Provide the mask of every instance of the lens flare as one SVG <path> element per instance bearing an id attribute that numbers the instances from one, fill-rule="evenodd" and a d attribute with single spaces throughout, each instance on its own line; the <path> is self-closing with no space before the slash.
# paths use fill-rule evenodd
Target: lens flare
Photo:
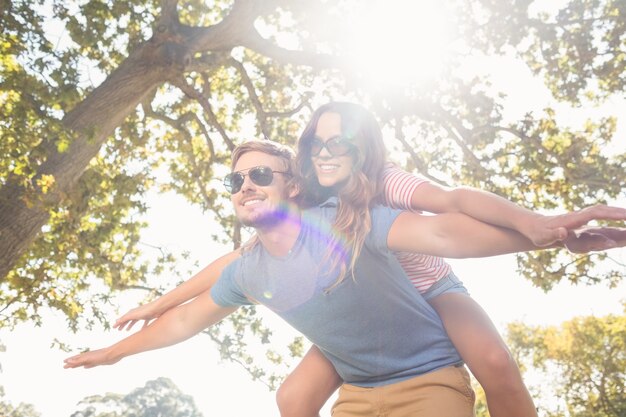
<path id="1" fill-rule="evenodd" d="M 452 34 L 452 16 L 439 1 L 423 1 L 393 0 L 368 2 L 368 6 L 355 11 L 349 18 L 348 47 L 353 52 L 349 55 L 350 63 L 356 73 L 360 75 L 364 81 L 373 87 L 406 86 L 410 84 L 426 83 L 437 75 L 442 69 Z"/>
<path id="2" fill-rule="evenodd" d="M 341 264 L 349 264 L 350 253 L 346 237 L 334 230 L 332 222 L 321 219 L 316 210 L 311 212 L 305 211 L 300 216 L 283 203 L 272 213 L 273 218 L 285 222 L 296 222 L 301 225 L 300 238 L 305 238 L 307 242 L 305 246 L 295 243 L 291 250 L 299 251 L 293 259 L 289 258 L 290 252 L 284 262 L 272 256 L 262 261 L 255 258 L 250 258 L 250 267 L 255 273 L 248 276 L 242 275 L 235 278 L 241 280 L 241 288 L 246 288 L 246 294 L 249 298 L 265 305 L 273 311 L 288 311 L 304 304 L 315 295 L 332 287 L 338 277 Z M 310 248 L 316 248 L 318 252 L 310 252 Z M 247 258 L 243 257 L 241 262 L 247 262 Z"/>

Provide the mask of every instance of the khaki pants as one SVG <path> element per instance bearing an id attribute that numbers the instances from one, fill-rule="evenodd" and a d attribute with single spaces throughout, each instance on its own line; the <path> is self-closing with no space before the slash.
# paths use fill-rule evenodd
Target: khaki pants
<path id="1" fill-rule="evenodd" d="M 471 387 L 469 375 L 465 367 L 447 367 L 442 369 L 404 381 L 389 385 L 371 388 L 365 388 L 347 384 L 343 384 L 340 388 L 338 398 L 333 407 L 332 412 L 332 417 L 473 417 L 475 395 Z"/>

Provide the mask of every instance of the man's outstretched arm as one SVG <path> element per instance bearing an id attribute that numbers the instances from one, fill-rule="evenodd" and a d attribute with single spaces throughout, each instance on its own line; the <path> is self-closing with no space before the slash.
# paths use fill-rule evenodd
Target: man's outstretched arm
<path id="1" fill-rule="evenodd" d="M 211 296 L 210 291 L 206 291 L 189 303 L 181 305 L 168 311 L 152 323 L 139 331 L 106 348 L 85 352 L 71 357 L 64 360 L 64 368 L 73 368 L 82 367 L 89 368 L 101 365 L 111 365 L 128 356 L 147 351 L 161 348 L 179 343 L 187 339 L 219 321 L 236 310 L 236 307 L 223 307 L 216 304 Z"/>
<path id="2" fill-rule="evenodd" d="M 112 327 L 122 330 L 130 330 L 139 321 L 143 320 L 145 326 L 168 310 L 184 303 L 196 297 L 213 286 L 226 266 L 240 256 L 240 250 L 236 250 L 215 260 L 192 277 L 164 295 L 148 303 L 141 305 L 130 310 L 118 318 Z"/>

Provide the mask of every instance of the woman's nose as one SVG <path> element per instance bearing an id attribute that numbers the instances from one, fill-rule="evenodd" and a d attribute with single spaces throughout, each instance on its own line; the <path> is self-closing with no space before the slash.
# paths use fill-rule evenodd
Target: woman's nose
<path id="1" fill-rule="evenodd" d="M 332 154 L 330 153 L 325 145 L 324 143 L 324 145 L 321 149 L 318 155 L 318 157 L 327 158 L 331 158 L 332 156 Z"/>

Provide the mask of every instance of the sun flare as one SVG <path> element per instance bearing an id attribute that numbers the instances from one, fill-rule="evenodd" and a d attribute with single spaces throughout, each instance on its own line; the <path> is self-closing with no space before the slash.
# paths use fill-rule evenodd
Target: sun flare
<path id="1" fill-rule="evenodd" d="M 398 86 L 424 83 L 436 76 L 443 66 L 445 53 L 451 38 L 451 18 L 439 1 L 377 0 L 372 2 L 368 2 L 369 6 L 346 17 L 350 27 L 349 46 L 351 51 L 350 64 L 359 75 L 368 83 L 381 86 Z"/>

